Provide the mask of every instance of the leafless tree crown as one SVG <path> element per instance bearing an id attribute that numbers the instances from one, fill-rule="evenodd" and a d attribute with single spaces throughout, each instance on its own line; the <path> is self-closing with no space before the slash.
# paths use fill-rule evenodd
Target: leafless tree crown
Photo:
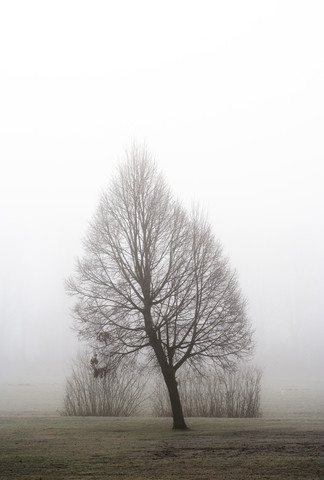
<path id="1" fill-rule="evenodd" d="M 187 361 L 193 366 L 200 364 L 206 357 L 223 366 L 228 365 L 250 352 L 252 343 L 250 326 L 246 314 L 246 306 L 239 289 L 236 274 L 232 271 L 223 255 L 221 246 L 215 238 L 207 221 L 197 208 L 188 214 L 171 194 L 165 182 L 145 152 L 133 149 L 102 197 L 84 243 L 86 252 L 84 258 L 78 262 L 75 276 L 68 280 L 68 289 L 77 299 L 74 311 L 78 329 L 81 336 L 95 340 L 104 351 L 115 357 L 134 354 L 147 347 L 161 368 L 170 368 L 174 373 Z"/>

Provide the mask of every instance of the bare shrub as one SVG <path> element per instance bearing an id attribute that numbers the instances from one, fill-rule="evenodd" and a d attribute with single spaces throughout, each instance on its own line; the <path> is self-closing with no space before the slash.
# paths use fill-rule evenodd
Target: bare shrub
<path id="1" fill-rule="evenodd" d="M 105 371 L 98 369 L 88 353 L 82 352 L 78 357 L 74 365 L 71 376 L 67 380 L 62 415 L 75 416 L 129 416 L 137 414 L 141 405 L 144 401 L 143 392 L 146 381 L 145 376 L 141 375 L 137 367 L 126 363 L 114 366 L 110 369 L 106 367 Z"/>
<path id="2" fill-rule="evenodd" d="M 184 415 L 188 417 L 256 417 L 260 416 L 260 398 L 262 373 L 259 369 L 249 366 L 241 366 L 235 370 L 214 370 L 203 376 L 196 374 L 188 369 L 183 371 L 178 380 L 179 389 L 184 411 Z M 158 378 L 153 389 L 152 402 L 153 414 L 156 416 L 171 416 L 171 409 L 167 390 L 162 382 Z"/>

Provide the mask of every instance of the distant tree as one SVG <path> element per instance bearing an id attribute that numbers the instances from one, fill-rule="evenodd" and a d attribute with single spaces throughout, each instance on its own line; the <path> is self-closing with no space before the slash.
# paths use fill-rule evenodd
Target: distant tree
<path id="1" fill-rule="evenodd" d="M 93 340 L 98 345 L 98 353 L 117 359 L 142 352 L 155 361 L 161 370 L 169 394 L 173 417 L 173 428 L 178 429 L 186 428 L 176 377 L 177 372 L 187 361 L 193 368 L 202 366 L 206 358 L 225 368 L 250 352 L 252 347 L 252 335 L 246 313 L 245 302 L 241 295 L 235 273 L 230 269 L 227 259 L 223 257 L 220 243 L 216 241 L 209 225 L 197 208 L 188 214 L 171 194 L 163 179 L 145 152 L 134 148 L 127 156 L 126 162 L 120 166 L 118 173 L 101 197 L 100 203 L 84 243 L 85 257 L 77 263 L 76 274 L 67 281 L 68 291 L 77 298 L 74 310 L 77 330 L 82 337 Z"/>

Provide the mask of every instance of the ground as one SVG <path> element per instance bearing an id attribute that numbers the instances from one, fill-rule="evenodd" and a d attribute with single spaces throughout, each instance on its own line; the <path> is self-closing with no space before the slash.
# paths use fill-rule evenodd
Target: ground
<path id="1" fill-rule="evenodd" d="M 171 431 L 171 419 L 139 418 L 67 417 L 52 416 L 48 417 L 0 417 L 0 480 L 24 480 L 89 479 L 93 480 L 114 479 L 208 480 L 213 479 L 222 480 L 287 479 L 324 480 L 324 430 L 323 417 L 284 419 L 188 419 L 190 430 L 182 432 Z"/>

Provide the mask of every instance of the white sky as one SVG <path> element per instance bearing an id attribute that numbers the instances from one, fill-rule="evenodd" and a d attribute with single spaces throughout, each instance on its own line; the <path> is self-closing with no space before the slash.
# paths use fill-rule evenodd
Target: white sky
<path id="1" fill-rule="evenodd" d="M 100 191 L 109 181 L 116 164 L 133 141 L 145 142 L 178 197 L 188 205 L 195 199 L 205 208 L 216 232 L 239 275 L 244 292 L 248 299 L 257 342 L 256 362 L 264 368 L 265 381 L 324 383 L 321 369 L 324 362 L 324 231 L 323 220 L 324 198 L 324 56 L 324 4 L 320 1 L 137 1 L 25 1 L 3 0 L 0 5 L 0 226 L 0 382 L 63 379 L 77 348 L 63 282 L 71 272 L 89 221 L 95 209 Z"/>

